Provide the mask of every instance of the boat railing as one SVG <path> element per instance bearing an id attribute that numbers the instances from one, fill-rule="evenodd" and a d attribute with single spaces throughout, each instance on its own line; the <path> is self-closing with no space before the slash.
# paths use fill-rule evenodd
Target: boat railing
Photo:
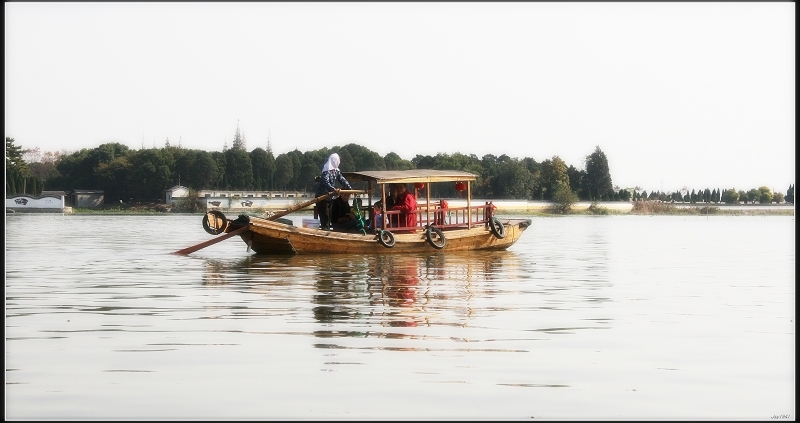
<path id="1" fill-rule="evenodd" d="M 422 230 L 428 225 L 432 225 L 444 230 L 469 228 L 487 224 L 492 217 L 495 207 L 490 201 L 484 204 L 468 207 L 450 207 L 439 204 L 431 204 L 429 208 L 424 204 L 419 208 L 412 212 L 417 215 L 415 226 L 406 226 L 406 222 L 399 216 L 404 212 L 398 211 L 386 211 L 384 214 L 387 226 L 386 229 L 393 231 L 410 232 Z"/>

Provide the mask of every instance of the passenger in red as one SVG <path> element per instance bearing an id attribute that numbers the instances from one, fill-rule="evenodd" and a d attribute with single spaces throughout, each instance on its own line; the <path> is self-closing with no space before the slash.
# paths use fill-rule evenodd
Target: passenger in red
<path id="1" fill-rule="evenodd" d="M 391 189 L 392 196 L 395 197 L 395 205 L 389 210 L 397 210 L 401 211 L 399 218 L 399 226 L 412 227 L 416 227 L 417 220 L 415 211 L 417 207 L 416 199 L 412 193 L 408 191 L 406 185 L 401 183 L 395 183 L 397 184 L 392 184 Z"/>

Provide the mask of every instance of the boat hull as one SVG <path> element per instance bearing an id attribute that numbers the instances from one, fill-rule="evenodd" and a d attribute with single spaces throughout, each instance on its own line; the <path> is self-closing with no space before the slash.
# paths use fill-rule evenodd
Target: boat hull
<path id="1" fill-rule="evenodd" d="M 250 218 L 248 222 L 231 221 L 225 232 L 230 232 L 247 225 L 249 229 L 240 235 L 248 248 L 257 254 L 282 254 L 289 255 L 312 254 L 380 254 L 421 253 L 442 251 L 505 250 L 515 243 L 530 224 L 531 219 L 500 219 L 504 226 L 504 235 L 501 239 L 485 224 L 473 226 L 472 228 L 455 228 L 443 230 L 444 242 L 436 239 L 437 246 L 428 240 L 425 230 L 412 233 L 394 233 L 394 245 L 388 247 L 380 242 L 377 234 L 367 234 L 331 231 L 310 228 L 298 227 L 279 222 L 258 218 Z"/>

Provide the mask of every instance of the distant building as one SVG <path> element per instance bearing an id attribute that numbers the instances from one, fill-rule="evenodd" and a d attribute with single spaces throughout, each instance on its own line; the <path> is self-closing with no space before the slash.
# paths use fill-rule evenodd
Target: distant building
<path id="1" fill-rule="evenodd" d="M 67 204 L 72 207 L 81 208 L 99 208 L 103 206 L 104 202 L 104 191 L 100 190 L 89 190 L 75 189 L 70 192 L 67 199 Z"/>
<path id="2" fill-rule="evenodd" d="M 177 185 L 165 191 L 165 204 L 172 206 L 174 206 L 176 202 L 183 198 L 186 198 L 189 192 L 189 188 Z"/>
<path id="3" fill-rule="evenodd" d="M 6 197 L 6 212 L 27 212 L 40 213 L 44 212 L 67 213 L 72 212 L 72 208 L 65 205 L 65 201 L 66 193 L 62 191 L 42 191 L 41 195 L 35 196 L 27 194 L 18 194 Z"/>
<path id="4" fill-rule="evenodd" d="M 197 200 L 201 208 L 210 209 L 227 209 L 246 210 L 262 208 L 270 208 L 275 204 L 277 199 L 284 200 L 279 202 L 284 205 L 286 199 L 307 199 L 311 197 L 311 193 L 300 191 L 255 191 L 233 190 L 202 190 L 197 192 Z M 167 205 L 174 206 L 182 199 L 186 198 L 189 193 L 189 188 L 177 185 L 165 191 L 165 201 Z"/>

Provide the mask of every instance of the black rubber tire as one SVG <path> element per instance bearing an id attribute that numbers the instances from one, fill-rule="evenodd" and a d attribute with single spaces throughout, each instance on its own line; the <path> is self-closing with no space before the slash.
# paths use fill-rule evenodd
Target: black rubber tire
<path id="1" fill-rule="evenodd" d="M 438 228 L 434 226 L 428 226 L 426 232 L 426 238 L 430 245 L 436 249 L 441 249 L 445 247 L 446 243 L 446 239 L 442 231 Z"/>
<path id="2" fill-rule="evenodd" d="M 491 232 L 493 233 L 496 238 L 500 239 L 504 238 L 506 234 L 504 225 L 500 220 L 493 216 L 489 224 Z"/>
<path id="3" fill-rule="evenodd" d="M 380 230 L 377 236 L 379 243 L 385 247 L 390 248 L 394 246 L 396 241 L 394 235 L 390 231 L 384 230 Z"/>
<path id="4" fill-rule="evenodd" d="M 212 235 L 217 235 L 224 232 L 227 228 L 229 223 L 228 220 L 222 212 L 218 210 L 212 210 L 203 215 L 202 223 L 204 230 L 208 233 Z M 213 215 L 216 219 L 221 219 L 222 223 L 222 227 L 220 228 L 210 226 L 209 218 L 209 214 Z"/>

